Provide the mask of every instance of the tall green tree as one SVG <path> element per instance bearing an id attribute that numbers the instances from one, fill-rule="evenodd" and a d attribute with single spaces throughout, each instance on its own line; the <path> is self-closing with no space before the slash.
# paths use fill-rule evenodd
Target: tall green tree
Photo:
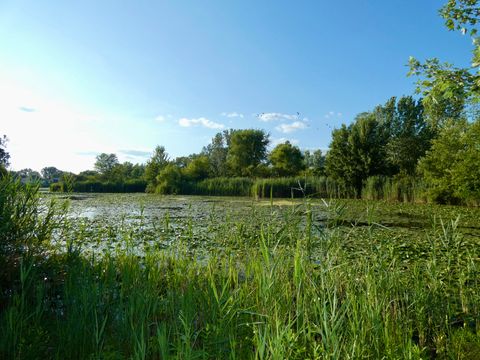
<path id="1" fill-rule="evenodd" d="M 343 123 L 339 129 L 334 129 L 332 133 L 332 138 L 327 155 L 326 153 L 325 166 L 326 174 L 334 179 L 335 179 L 346 184 L 352 182 L 353 175 L 352 170 L 352 164 L 353 158 L 351 146 L 349 140 L 351 130 L 351 126 L 348 127 Z"/>
<path id="2" fill-rule="evenodd" d="M 255 176 L 257 173 L 259 165 L 266 160 L 267 154 L 267 147 L 269 143 L 269 135 L 262 130 L 248 129 L 244 130 L 232 130 L 230 133 L 230 138 L 226 160 L 230 173 L 235 176 Z"/>
<path id="3" fill-rule="evenodd" d="M 197 181 L 207 178 L 210 174 L 211 167 L 209 162 L 209 158 L 205 155 L 196 155 L 183 169 L 183 173 L 187 179 Z"/>
<path id="4" fill-rule="evenodd" d="M 110 153 L 112 154 L 102 153 L 98 155 L 97 155 L 95 164 L 94 165 L 95 170 L 99 172 L 102 176 L 108 177 L 111 173 L 113 170 L 115 166 L 119 164 L 119 162 L 116 154 Z"/>
<path id="5" fill-rule="evenodd" d="M 441 203 L 459 203 L 463 201 L 473 201 L 478 203 L 480 199 L 480 120 L 470 123 L 465 119 L 458 119 L 447 122 L 440 132 L 437 138 L 433 140 L 431 149 L 429 150 L 424 158 L 420 160 L 419 167 L 429 188 L 430 195 L 432 200 Z"/>
<path id="6" fill-rule="evenodd" d="M 303 153 L 304 157 L 304 161 L 305 167 L 308 173 L 317 176 L 324 175 L 325 167 L 325 157 L 320 149 L 312 151 L 307 150 Z"/>
<path id="7" fill-rule="evenodd" d="M 45 167 L 41 169 L 41 174 L 43 179 L 49 183 L 51 183 L 60 179 L 63 173 L 63 171 L 56 168 L 56 167 L 51 166 L 49 167 Z"/>
<path id="8" fill-rule="evenodd" d="M 6 145 L 8 141 L 8 138 L 4 135 L 0 137 L 0 167 L 7 168 L 10 164 L 10 155 L 7 151 L 6 149 Z"/>
<path id="9" fill-rule="evenodd" d="M 388 163 L 385 146 L 388 139 L 382 136 L 385 133 L 382 126 L 377 120 L 373 113 L 364 113 L 359 115 L 351 128 L 351 132 L 349 138 L 349 144 L 351 148 L 352 164 L 350 165 L 352 169 L 351 171 L 352 179 L 351 183 L 360 195 L 363 181 L 370 176 L 377 175 L 382 175 L 388 167 Z"/>
<path id="10" fill-rule="evenodd" d="M 387 140 L 384 136 L 385 132 L 382 125 L 377 120 L 373 113 L 362 113 L 357 116 L 355 122 L 348 127 L 344 125 L 339 129 L 334 130 L 332 134 L 332 141 L 330 145 L 330 149 L 326 156 L 326 169 L 327 175 L 343 183 L 347 186 L 354 189 L 359 197 L 360 195 L 364 181 L 370 176 L 384 174 L 385 170 L 388 166 L 385 147 Z"/>
<path id="11" fill-rule="evenodd" d="M 22 181 L 23 182 L 36 182 L 41 180 L 41 176 L 40 173 L 36 171 L 29 168 L 25 168 L 15 172 L 13 172 L 15 176 L 19 177 Z"/>
<path id="12" fill-rule="evenodd" d="M 288 140 L 284 143 L 279 144 L 270 152 L 269 159 L 273 167 L 273 171 L 275 175 L 282 176 L 292 176 L 296 175 L 305 168 L 304 161 L 304 157 L 302 153 L 298 147 L 292 145 Z"/>
<path id="13" fill-rule="evenodd" d="M 219 177 L 226 176 L 228 171 L 227 164 L 227 160 L 228 148 L 230 144 L 230 140 L 231 130 L 225 130 L 225 131 L 217 133 L 212 139 L 210 144 L 203 148 L 202 153 L 208 157 L 210 166 L 210 172 L 213 177 Z"/>
<path id="14" fill-rule="evenodd" d="M 385 110 L 377 110 L 375 114 L 384 113 L 389 113 L 388 117 L 378 118 L 380 125 L 384 127 L 379 136 L 383 138 L 386 143 L 386 154 L 388 163 L 386 167 L 385 175 L 392 175 L 398 172 L 408 175 L 414 175 L 418 161 L 430 147 L 433 136 L 433 131 L 427 122 L 424 116 L 424 109 L 422 100 L 417 101 L 410 96 L 405 96 L 400 98 L 397 102 L 395 97 L 391 98 L 384 106 Z M 386 120 L 382 124 L 382 119 Z"/>
<path id="15" fill-rule="evenodd" d="M 176 165 L 172 163 L 168 163 L 162 168 L 160 172 L 157 176 L 156 183 L 155 192 L 161 194 L 178 194 L 181 188 L 182 177 L 181 170 Z"/>
<path id="16" fill-rule="evenodd" d="M 148 182 L 147 189 L 148 192 L 154 192 L 157 184 L 157 177 L 160 173 L 166 166 L 169 162 L 169 157 L 166 151 L 164 146 L 157 146 L 154 151 L 151 158 L 147 162 L 145 168 L 145 180 Z"/>

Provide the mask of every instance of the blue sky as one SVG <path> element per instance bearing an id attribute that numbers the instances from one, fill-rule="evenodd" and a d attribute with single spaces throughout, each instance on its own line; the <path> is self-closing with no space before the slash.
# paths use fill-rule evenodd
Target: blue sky
<path id="1" fill-rule="evenodd" d="M 53 166 L 76 172 L 94 167 L 95 155 L 101 152 L 116 152 L 122 161 L 144 162 L 157 144 L 164 145 L 172 157 L 199 152 L 219 130 L 231 128 L 260 128 L 269 131 L 273 144 L 289 139 L 303 149 L 328 148 L 332 128 L 352 121 L 356 114 L 369 110 L 393 96 L 410 95 L 414 89 L 414 79 L 406 77 L 409 55 L 422 59 L 435 56 L 460 66 L 468 66 L 471 48 L 470 38 L 445 29 L 437 11 L 445 1 L 422 0 L 268 1 L 89 1 L 5 1 L 0 1 L 0 132 L 8 136 L 13 169 Z"/>

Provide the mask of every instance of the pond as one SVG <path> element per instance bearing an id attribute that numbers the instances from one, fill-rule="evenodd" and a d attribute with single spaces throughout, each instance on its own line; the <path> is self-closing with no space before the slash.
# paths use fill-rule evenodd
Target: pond
<path id="1" fill-rule="evenodd" d="M 286 228 L 298 228 L 303 232 L 309 215 L 313 235 L 319 237 L 323 232 L 334 230 L 344 235 L 345 247 L 358 249 L 366 245 L 370 246 L 375 239 L 395 241 L 403 251 L 417 252 L 419 244 L 427 242 L 429 234 L 441 231 L 443 227 L 454 226 L 456 231 L 472 246 L 480 244 L 480 209 L 475 208 L 418 204 L 395 204 L 375 201 L 353 200 L 290 199 L 256 200 L 252 198 L 232 197 L 170 196 L 147 194 L 88 194 L 66 195 L 45 194 L 45 199 L 53 197 L 69 202 L 69 233 L 58 236 L 59 244 L 75 246 L 86 252 L 103 253 L 128 248 L 139 254 L 151 248 L 160 249 L 182 246 L 192 251 L 206 253 L 220 247 L 237 248 L 253 245 L 258 241 L 259 227 L 275 227 L 284 234 Z M 293 235 L 280 241 L 293 241 Z"/>

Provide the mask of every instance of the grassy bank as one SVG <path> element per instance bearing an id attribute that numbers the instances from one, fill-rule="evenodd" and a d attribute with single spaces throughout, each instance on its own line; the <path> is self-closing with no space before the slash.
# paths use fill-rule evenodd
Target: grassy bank
<path id="1" fill-rule="evenodd" d="M 137 224 L 122 223 L 116 227 L 106 224 L 94 230 L 65 217 L 51 216 L 53 242 L 43 237 L 41 242 L 27 236 L 16 244 L 31 245 L 31 251 L 20 245 L 15 252 L 3 252 L 9 266 L 2 279 L 0 326 L 0 357 L 16 359 L 34 358 L 183 359 L 244 359 L 413 358 L 476 358 L 480 350 L 480 320 L 479 248 L 477 243 L 464 237 L 458 230 L 456 221 L 437 222 L 423 235 L 406 243 L 405 238 L 373 223 L 360 229 L 338 226 L 338 220 L 344 211 L 341 206 L 331 202 L 319 210 L 306 201 L 286 208 L 272 206 L 254 207 L 240 218 L 213 212 L 201 222 L 192 217 L 174 219 L 167 216 L 156 224 L 158 234 L 171 234 L 176 240 L 168 246 L 145 246 L 140 254 L 137 247 L 149 240 L 151 235 L 140 218 Z M 115 242 L 114 250 L 88 251 L 86 241 L 97 237 L 103 242 Z M 19 186 L 5 203 L 22 204 L 23 190 Z M 44 226 L 48 220 L 42 216 L 30 219 L 35 226 Z M 199 237 L 198 226 L 207 227 L 208 238 Z M 319 224 L 319 216 L 328 218 Z"/>
<path id="2" fill-rule="evenodd" d="M 351 198 L 360 198 L 368 200 L 383 200 L 397 202 L 410 202 L 415 203 L 428 201 L 428 190 L 421 180 L 413 177 L 394 177 L 374 176 L 367 179 L 364 184 L 361 193 L 339 181 L 326 177 L 303 177 L 292 177 L 257 179 L 242 177 L 224 178 L 212 178 L 196 181 L 180 180 L 174 187 L 178 195 L 230 196 L 252 196 L 256 198 L 302 198 L 306 197 L 334 199 Z M 144 181 L 138 180 L 122 183 L 100 182 L 86 181 L 74 182 L 68 186 L 62 183 L 55 183 L 50 186 L 50 190 L 54 192 L 65 192 L 69 191 L 80 192 L 111 193 L 126 192 L 145 192 L 147 185 Z"/>

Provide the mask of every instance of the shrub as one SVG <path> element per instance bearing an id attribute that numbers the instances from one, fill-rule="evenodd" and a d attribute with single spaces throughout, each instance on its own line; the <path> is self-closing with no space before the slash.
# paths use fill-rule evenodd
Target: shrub
<path id="1" fill-rule="evenodd" d="M 61 219 L 55 215 L 55 204 L 52 200 L 48 205 L 41 205 L 39 195 L 39 183 L 34 183 L 22 184 L 20 180 L 8 175 L 0 177 L 0 257 L 6 258 L 17 255 L 20 255 L 28 251 L 35 253 L 41 251 L 41 246 L 44 241 L 49 239 L 53 230 Z"/>

